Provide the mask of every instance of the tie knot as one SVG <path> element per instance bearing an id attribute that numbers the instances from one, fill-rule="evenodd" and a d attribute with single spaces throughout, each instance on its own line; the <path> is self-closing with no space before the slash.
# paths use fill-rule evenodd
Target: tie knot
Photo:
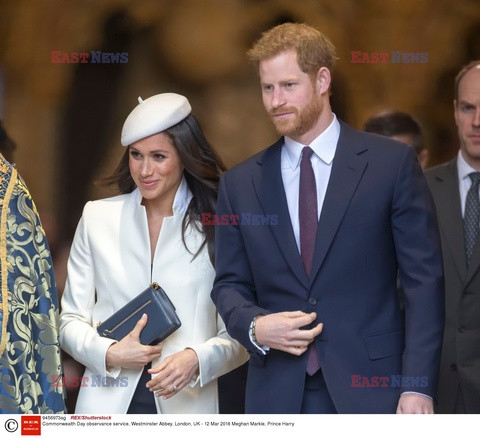
<path id="1" fill-rule="evenodd" d="M 480 180 L 480 172 L 473 172 L 469 174 L 470 179 L 471 179 L 473 187 L 474 186 L 479 186 Z"/>
<path id="2" fill-rule="evenodd" d="M 304 146 L 302 150 L 302 160 L 309 160 L 313 154 L 315 152 L 308 146 Z M 480 176 L 480 173 L 479 174 Z"/>

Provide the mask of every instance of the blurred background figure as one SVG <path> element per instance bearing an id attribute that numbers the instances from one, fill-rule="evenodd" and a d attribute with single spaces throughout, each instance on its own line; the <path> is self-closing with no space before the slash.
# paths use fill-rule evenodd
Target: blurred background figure
<path id="1" fill-rule="evenodd" d="M 421 128 L 415 119 L 410 115 L 404 112 L 391 110 L 393 111 L 385 111 L 371 117 L 366 121 L 364 128 L 365 131 L 390 137 L 394 139 L 410 145 L 414 147 L 417 153 L 420 166 L 425 170 L 428 164 L 429 158 L 429 151 L 425 146 Z"/>
<path id="2" fill-rule="evenodd" d="M 33 414 L 65 413 L 65 406 L 63 387 L 63 377 L 58 332 L 58 299 L 52 260 L 48 243 L 36 207 L 24 182 L 13 166 L 0 154 L 0 195 L 1 201 L 0 242 L 0 323 L 1 327 L 0 340 L 0 413 L 21 414 Z M 0 124 L 0 151 L 9 155 L 15 150 L 14 142 L 10 140 L 4 128 Z"/>

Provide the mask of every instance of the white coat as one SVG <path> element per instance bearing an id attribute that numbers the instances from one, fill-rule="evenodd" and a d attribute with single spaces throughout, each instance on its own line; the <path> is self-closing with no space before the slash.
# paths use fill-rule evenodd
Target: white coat
<path id="1" fill-rule="evenodd" d="M 151 365 L 155 366 L 164 358 L 188 347 L 195 351 L 199 360 L 199 376 L 169 400 L 156 397 L 157 413 L 218 413 L 217 378 L 244 363 L 249 358 L 243 347 L 228 335 L 210 297 L 215 272 L 210 262 L 206 246 L 192 262 L 193 255 L 187 251 L 182 241 L 182 219 L 192 196 L 184 178 L 174 198 L 173 216 L 164 218 L 155 250 L 152 268 L 149 235 L 145 208 L 141 204 L 141 195 L 138 189 L 128 194 L 86 203 L 75 234 L 68 263 L 68 276 L 62 300 L 62 310 L 60 318 L 60 340 L 62 348 L 75 359 L 86 366 L 77 401 L 75 413 L 126 413 L 143 369 L 115 369 L 107 371 L 105 361 L 107 349 L 114 341 L 98 336 L 95 326 L 109 317 L 154 281 L 164 289 L 175 306 L 182 325 L 178 330 L 164 341 L 161 357 Z M 190 226 L 186 239 L 189 249 L 195 254 L 203 238 L 200 234 Z M 107 377 L 117 378 L 110 381 Z"/>

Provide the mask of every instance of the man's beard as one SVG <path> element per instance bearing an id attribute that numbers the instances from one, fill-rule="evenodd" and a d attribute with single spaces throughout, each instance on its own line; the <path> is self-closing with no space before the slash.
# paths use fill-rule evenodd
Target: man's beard
<path id="1" fill-rule="evenodd" d="M 292 107 L 290 108 L 286 107 L 276 111 L 273 111 L 269 114 L 278 133 L 285 136 L 292 137 L 297 137 L 302 135 L 309 131 L 314 126 L 321 114 L 323 107 L 320 100 L 312 98 L 308 105 L 300 112 L 299 112 L 297 108 Z M 293 114 L 286 120 L 278 120 L 273 116 L 277 113 L 279 114 L 289 112 Z"/>

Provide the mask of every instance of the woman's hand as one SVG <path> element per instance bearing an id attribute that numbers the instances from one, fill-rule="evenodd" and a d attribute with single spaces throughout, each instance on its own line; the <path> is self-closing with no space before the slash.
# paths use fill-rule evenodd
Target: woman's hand
<path id="1" fill-rule="evenodd" d="M 173 396 L 191 381 L 194 375 L 198 374 L 199 367 L 198 358 L 194 350 L 188 348 L 184 350 L 167 357 L 156 367 L 148 370 L 149 374 L 157 374 L 154 378 L 147 383 L 147 387 L 150 391 L 154 391 L 156 396 L 163 396 L 164 400 Z"/>
<path id="2" fill-rule="evenodd" d="M 162 343 L 152 346 L 140 344 L 140 334 L 147 322 L 147 315 L 144 313 L 132 331 L 120 341 L 111 345 L 108 349 L 106 355 L 106 363 L 107 369 L 112 367 L 133 368 L 140 368 L 144 366 L 148 363 L 160 357 L 162 349 Z"/>

